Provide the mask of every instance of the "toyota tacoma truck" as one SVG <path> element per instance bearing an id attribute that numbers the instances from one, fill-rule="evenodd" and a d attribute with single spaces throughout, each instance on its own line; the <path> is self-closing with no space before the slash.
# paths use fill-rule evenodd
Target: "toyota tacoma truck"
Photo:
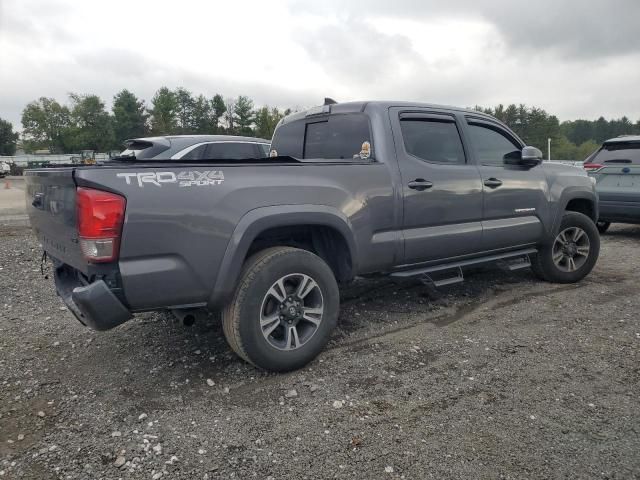
<path id="1" fill-rule="evenodd" d="M 562 283 L 578 282 L 592 270 L 599 256 L 598 201 L 593 182 L 581 168 L 542 162 L 542 152 L 523 143 L 511 130 L 494 118 L 476 111 L 418 103 L 372 102 L 329 103 L 285 117 L 276 128 L 268 157 L 228 160 L 202 155 L 196 160 L 174 156 L 175 137 L 132 140 L 134 153 L 97 165 L 31 170 L 26 173 L 26 196 L 31 225 L 52 265 L 58 294 L 81 323 L 99 331 L 121 325 L 138 312 L 168 309 L 186 318 L 198 311 L 221 311 L 224 335 L 233 350 L 247 362 L 273 372 L 300 368 L 316 357 L 327 343 L 339 317 L 339 285 L 357 276 L 374 274 L 418 278 L 435 287 L 461 281 L 466 267 L 493 262 L 512 269 L 530 267 L 543 280 Z"/>

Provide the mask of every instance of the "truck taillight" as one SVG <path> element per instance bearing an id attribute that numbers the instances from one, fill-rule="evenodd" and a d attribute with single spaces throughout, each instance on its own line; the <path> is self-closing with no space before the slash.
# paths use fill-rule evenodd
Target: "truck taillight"
<path id="1" fill-rule="evenodd" d="M 88 188 L 78 187 L 76 196 L 77 204 L 77 219 L 80 247 L 86 259 L 92 262 L 109 262 L 117 259 L 121 232 L 124 219 L 126 201 L 124 197 L 108 192 Z"/>

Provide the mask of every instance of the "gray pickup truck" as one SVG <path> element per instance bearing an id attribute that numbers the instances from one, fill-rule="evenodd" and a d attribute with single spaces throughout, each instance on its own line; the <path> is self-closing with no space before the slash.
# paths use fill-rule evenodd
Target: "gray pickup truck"
<path id="1" fill-rule="evenodd" d="M 541 162 L 541 151 L 527 145 L 496 119 L 475 111 L 426 104 L 395 102 L 354 102 L 325 105 L 290 115 L 281 121 L 274 134 L 269 157 L 231 160 L 162 158 L 162 149 L 171 150 L 171 138 L 138 141 L 138 158 L 130 156 L 100 165 L 33 170 L 26 172 L 26 194 L 30 220 L 46 254 L 53 260 L 57 292 L 81 323 L 98 330 L 110 329 L 130 319 L 134 313 L 167 308 L 188 319 L 201 309 L 222 311 L 223 331 L 232 349 L 245 360 L 267 370 L 284 371 L 302 367 L 321 352 L 338 320 L 339 285 L 365 273 L 419 278 L 435 287 L 462 280 L 464 267 L 484 263 L 499 263 L 512 269 L 530 267 L 540 278 L 553 282 L 578 282 L 592 270 L 599 254 L 598 203 L 593 182 L 581 168 Z M 153 156 L 144 155 L 144 148 L 153 149 Z"/>

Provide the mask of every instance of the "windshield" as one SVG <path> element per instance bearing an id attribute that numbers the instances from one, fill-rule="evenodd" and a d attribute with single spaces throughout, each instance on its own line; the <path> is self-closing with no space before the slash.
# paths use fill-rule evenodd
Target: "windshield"
<path id="1" fill-rule="evenodd" d="M 640 143 L 617 143 L 613 144 L 606 144 L 592 157 L 587 160 L 590 163 L 602 164 L 607 163 L 627 163 L 640 164 Z"/>

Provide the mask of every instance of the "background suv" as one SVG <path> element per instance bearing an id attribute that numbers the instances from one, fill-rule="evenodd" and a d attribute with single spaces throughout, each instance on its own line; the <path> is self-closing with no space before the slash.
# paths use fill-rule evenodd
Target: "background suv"
<path id="1" fill-rule="evenodd" d="M 596 181 L 596 188 L 600 201 L 600 207 L 599 220 L 597 225 L 600 232 L 604 233 L 613 222 L 640 224 L 640 136 L 634 135 L 616 137 L 605 141 L 601 148 L 585 160 L 584 167 Z"/>
<path id="2" fill-rule="evenodd" d="M 126 150 L 122 152 L 121 156 L 133 155 L 138 159 L 148 160 L 152 159 L 173 160 L 198 160 L 207 159 L 230 160 L 258 158 L 268 157 L 270 141 L 264 139 L 249 137 L 217 135 L 179 135 L 175 136 L 153 137 L 132 139 L 125 141 Z"/>

